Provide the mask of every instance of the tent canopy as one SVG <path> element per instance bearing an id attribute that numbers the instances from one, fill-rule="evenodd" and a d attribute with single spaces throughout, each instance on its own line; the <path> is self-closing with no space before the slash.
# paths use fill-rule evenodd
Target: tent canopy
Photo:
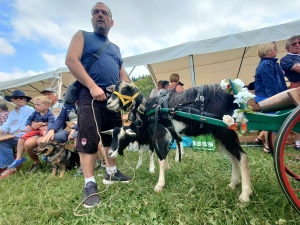
<path id="1" fill-rule="evenodd" d="M 201 84 L 218 83 L 222 80 L 228 78 L 235 79 L 237 76 L 247 84 L 253 81 L 256 67 L 260 60 L 257 54 L 257 48 L 259 44 L 274 41 L 276 41 L 278 52 L 277 57 L 280 58 L 286 55 L 285 44 L 287 39 L 296 34 L 300 26 L 300 19 L 291 22 L 250 31 L 219 37 L 205 40 L 193 41 L 163 49 L 133 56 L 124 58 L 124 68 L 146 65 L 154 81 L 163 80 L 169 80 L 171 73 L 178 73 L 180 76 L 180 81 L 185 84 L 185 88 L 196 86 Z M 40 95 L 40 91 L 48 87 L 55 87 L 60 95 L 65 92 L 67 86 L 72 83 L 75 79 L 66 66 L 53 71 L 33 76 L 4 82 L 0 82 L 0 91 L 6 91 L 12 93 L 15 89 L 20 89 L 24 91 L 27 96 L 34 97 Z"/>
<path id="2" fill-rule="evenodd" d="M 147 65 L 155 81 L 162 80 L 169 80 L 171 73 L 178 73 L 180 76 L 180 81 L 185 84 L 185 88 L 202 84 L 214 83 L 218 83 L 223 79 L 229 78 L 236 79 L 242 60 L 242 65 L 238 77 L 243 80 L 246 85 L 254 80 L 255 70 L 260 60 L 257 54 L 257 48 L 259 44 L 274 41 L 276 41 L 278 50 L 277 59 L 283 57 L 286 53 L 285 46 L 286 40 L 298 32 L 300 25 L 300 19 L 287 23 L 245 32 L 204 40 L 194 41 L 163 49 L 133 56 L 124 58 L 124 67 L 133 67 L 143 65 Z"/>
<path id="3" fill-rule="evenodd" d="M 46 88 L 51 87 L 56 89 L 61 98 L 61 93 L 64 93 L 68 85 L 70 85 L 75 79 L 66 66 L 53 71 L 37 75 L 9 81 L 3 82 L 0 83 L 0 91 L 6 91 L 6 93 L 11 93 L 15 90 L 20 89 L 25 92 L 26 95 L 33 98 L 42 94 L 39 93 Z"/>

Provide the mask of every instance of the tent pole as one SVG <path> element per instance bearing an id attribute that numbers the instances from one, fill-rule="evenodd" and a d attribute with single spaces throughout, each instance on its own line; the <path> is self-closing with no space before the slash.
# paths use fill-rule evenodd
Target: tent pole
<path id="1" fill-rule="evenodd" d="M 193 55 L 189 55 L 190 63 L 191 75 L 192 83 L 192 87 L 195 87 L 196 86 L 195 77 L 194 64 Z"/>
<path id="2" fill-rule="evenodd" d="M 246 53 L 250 47 L 249 45 L 249 47 L 245 47 L 244 50 L 241 60 L 239 67 L 239 68 L 236 78 L 237 79 L 239 75 L 243 61 L 244 58 Z"/>
<path id="3" fill-rule="evenodd" d="M 133 68 L 127 76 L 129 77 L 134 70 L 135 69 L 135 65 Z"/>
<path id="4" fill-rule="evenodd" d="M 157 82 L 158 82 L 156 78 L 152 68 L 150 64 L 147 64 L 146 67 L 148 70 L 152 79 L 152 80 L 156 87 L 157 87 Z"/>
<path id="5" fill-rule="evenodd" d="M 62 99 L 62 92 L 61 94 L 62 88 L 62 73 L 60 73 L 58 77 L 59 78 L 58 81 L 58 93 L 59 99 Z"/>

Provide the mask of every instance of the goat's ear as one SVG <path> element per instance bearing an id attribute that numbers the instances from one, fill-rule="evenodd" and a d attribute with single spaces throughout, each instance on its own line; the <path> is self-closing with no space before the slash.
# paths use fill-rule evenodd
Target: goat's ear
<path id="1" fill-rule="evenodd" d="M 126 130 L 126 134 L 132 137 L 136 137 L 136 133 L 134 133 L 131 129 L 127 129 L 129 130 Z"/>
<path id="2" fill-rule="evenodd" d="M 100 133 L 112 135 L 113 131 L 113 129 L 105 131 L 100 132 Z"/>
<path id="3" fill-rule="evenodd" d="M 115 86 L 117 85 L 113 85 L 109 86 L 105 89 L 110 92 L 114 92 L 115 90 Z"/>

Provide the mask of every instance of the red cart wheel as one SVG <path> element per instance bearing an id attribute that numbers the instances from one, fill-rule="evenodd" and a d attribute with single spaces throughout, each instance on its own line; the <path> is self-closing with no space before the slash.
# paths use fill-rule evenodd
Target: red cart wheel
<path id="1" fill-rule="evenodd" d="M 294 141 L 291 141 L 291 138 L 294 134 L 294 132 L 300 133 L 300 106 L 296 107 L 286 119 L 279 131 L 275 142 L 274 151 L 274 166 L 277 178 L 282 189 L 286 196 L 300 215 L 300 151 L 294 148 Z"/>

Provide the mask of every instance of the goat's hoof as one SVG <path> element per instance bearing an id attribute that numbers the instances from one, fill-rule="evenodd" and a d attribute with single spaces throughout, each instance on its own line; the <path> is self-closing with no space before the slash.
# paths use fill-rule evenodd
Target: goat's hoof
<path id="1" fill-rule="evenodd" d="M 245 203 L 250 201 L 249 194 L 244 194 L 242 193 L 239 197 L 239 201 Z"/>
<path id="2" fill-rule="evenodd" d="M 154 169 L 149 169 L 149 172 L 153 174 L 154 173 L 155 173 Z"/>
<path id="3" fill-rule="evenodd" d="M 161 192 L 164 186 L 156 185 L 154 189 L 155 192 L 157 193 Z"/>
<path id="4" fill-rule="evenodd" d="M 175 160 L 175 162 L 179 162 L 179 158 L 176 157 Z"/>
<path id="5" fill-rule="evenodd" d="M 231 182 L 228 186 L 233 190 L 235 190 L 236 186 L 240 183 L 238 182 Z"/>

